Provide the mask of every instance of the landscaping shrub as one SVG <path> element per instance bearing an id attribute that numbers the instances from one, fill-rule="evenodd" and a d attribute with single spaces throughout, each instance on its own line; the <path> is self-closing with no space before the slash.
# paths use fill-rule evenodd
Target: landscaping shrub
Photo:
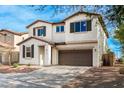
<path id="1" fill-rule="evenodd" d="M 120 74 L 124 74 L 124 68 L 120 68 L 119 71 Z"/>
<path id="2" fill-rule="evenodd" d="M 116 63 L 123 64 L 124 64 L 124 59 L 122 58 L 120 58 L 116 60 Z"/>
<path id="3" fill-rule="evenodd" d="M 13 66 L 13 68 L 16 68 L 20 65 L 18 63 L 14 63 Z"/>

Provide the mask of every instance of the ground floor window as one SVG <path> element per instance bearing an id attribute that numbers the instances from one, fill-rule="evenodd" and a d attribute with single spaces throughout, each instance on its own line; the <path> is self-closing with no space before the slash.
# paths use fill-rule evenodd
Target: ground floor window
<path id="1" fill-rule="evenodd" d="M 31 47 L 26 47 L 26 57 L 31 57 Z"/>

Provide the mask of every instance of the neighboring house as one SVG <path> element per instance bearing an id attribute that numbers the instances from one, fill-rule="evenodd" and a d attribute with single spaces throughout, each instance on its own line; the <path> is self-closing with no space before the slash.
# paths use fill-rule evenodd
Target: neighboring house
<path id="1" fill-rule="evenodd" d="M 56 23 L 46 22 L 47 21 L 38 20 L 27 26 L 28 31 L 29 35 L 29 38 L 26 39 L 19 43 L 18 44 L 20 47 L 20 64 L 31 64 L 47 66 L 48 65 L 65 65 L 84 66 L 101 66 L 102 62 L 102 56 L 107 50 L 107 40 L 108 34 L 106 30 L 105 25 L 103 21 L 102 16 L 98 14 L 85 12 L 78 12 L 66 18 L 60 22 Z"/>
<path id="2" fill-rule="evenodd" d="M 19 60 L 19 46 L 17 46 L 17 42 L 18 43 L 27 38 L 28 37 L 28 33 L 21 33 L 8 30 L 4 29 L 0 30 L 0 63 L 5 64 L 9 64 L 9 62 L 13 62 L 12 63 L 20 61 Z"/>

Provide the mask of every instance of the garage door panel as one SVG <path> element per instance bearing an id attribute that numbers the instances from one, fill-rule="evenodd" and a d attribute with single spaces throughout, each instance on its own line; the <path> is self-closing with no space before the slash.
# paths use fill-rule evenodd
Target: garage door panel
<path id="1" fill-rule="evenodd" d="M 64 51 L 59 51 L 59 64 L 62 65 L 68 65 L 83 66 L 92 66 L 92 50 L 68 50 Z"/>

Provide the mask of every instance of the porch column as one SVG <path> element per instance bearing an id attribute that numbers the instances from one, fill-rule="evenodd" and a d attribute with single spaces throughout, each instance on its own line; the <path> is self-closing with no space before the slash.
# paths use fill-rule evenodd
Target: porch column
<path id="1" fill-rule="evenodd" d="M 93 66 L 95 67 L 99 67 L 100 66 L 99 55 L 99 51 L 97 47 L 97 46 L 93 48 Z"/>
<path id="2" fill-rule="evenodd" d="M 57 65 L 58 63 L 58 49 L 56 48 L 52 48 L 52 65 Z"/>
<path id="3" fill-rule="evenodd" d="M 49 45 L 45 45 L 45 60 L 44 65 L 47 65 L 45 66 L 50 65 L 51 65 L 51 46 Z"/>

